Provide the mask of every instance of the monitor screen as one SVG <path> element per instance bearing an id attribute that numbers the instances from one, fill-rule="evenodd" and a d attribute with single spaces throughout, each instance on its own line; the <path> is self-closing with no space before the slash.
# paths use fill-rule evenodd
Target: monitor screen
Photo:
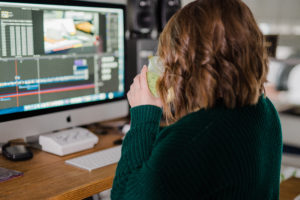
<path id="1" fill-rule="evenodd" d="M 0 9 L 1 15 L 0 24 L 0 114 L 3 115 L 42 110 L 49 113 L 49 108 L 66 107 L 76 105 L 124 97 L 124 11 L 120 8 L 90 7 L 78 6 L 23 3 L 8 3 L 0 2 Z"/>

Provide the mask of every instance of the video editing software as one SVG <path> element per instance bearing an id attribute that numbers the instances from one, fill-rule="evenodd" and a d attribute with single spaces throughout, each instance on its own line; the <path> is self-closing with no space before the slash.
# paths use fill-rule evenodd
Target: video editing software
<path id="1" fill-rule="evenodd" d="M 116 8 L 90 8 L 70 6 L 56 6 L 32 4 L 0 3 L 0 115 L 11 113 L 35 110 L 102 100 L 120 97 L 124 96 L 124 27 L 123 10 Z"/>

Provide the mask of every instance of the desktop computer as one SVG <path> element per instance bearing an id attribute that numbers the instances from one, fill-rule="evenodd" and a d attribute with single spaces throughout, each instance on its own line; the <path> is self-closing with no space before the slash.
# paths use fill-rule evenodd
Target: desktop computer
<path id="1" fill-rule="evenodd" d="M 71 127 L 78 126 L 128 115 L 128 105 L 125 92 L 125 5 L 70 0 L 64 1 L 57 0 L 45 1 L 23 0 L 25 1 L 0 2 L 0 142 L 6 142 L 11 139 L 22 138 Z"/>

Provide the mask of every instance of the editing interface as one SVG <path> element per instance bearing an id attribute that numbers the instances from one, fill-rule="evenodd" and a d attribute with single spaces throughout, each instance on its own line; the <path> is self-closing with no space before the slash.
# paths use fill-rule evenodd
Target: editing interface
<path id="1" fill-rule="evenodd" d="M 0 115 L 19 112 L 98 101 L 120 97 L 124 95 L 124 27 L 123 10 L 116 8 L 91 8 L 67 6 L 7 3 L 0 3 Z"/>

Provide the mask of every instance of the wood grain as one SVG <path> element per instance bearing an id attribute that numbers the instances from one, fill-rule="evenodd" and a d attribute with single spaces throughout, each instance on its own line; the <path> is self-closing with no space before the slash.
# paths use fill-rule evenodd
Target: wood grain
<path id="1" fill-rule="evenodd" d="M 0 166 L 5 168 L 12 169 L 23 172 L 23 176 L 0 183 L 0 199 L 10 200 L 21 199 L 28 199 L 32 200 L 37 199 L 73 199 L 71 200 L 82 199 L 105 190 L 111 188 L 117 164 L 110 165 L 90 172 L 86 170 L 80 169 L 70 165 L 65 164 L 65 160 L 82 155 L 108 148 L 113 146 L 114 141 L 121 138 L 123 136 L 117 131 L 113 129 L 110 133 L 104 136 L 99 136 L 99 143 L 94 148 L 62 157 L 34 149 L 34 158 L 30 160 L 15 162 L 7 160 L 0 155 Z"/>
<path id="2" fill-rule="evenodd" d="M 300 195 L 300 179 L 298 178 L 290 178 L 290 179 L 283 181 L 280 186 L 280 200 L 294 200 L 297 195 Z"/>

